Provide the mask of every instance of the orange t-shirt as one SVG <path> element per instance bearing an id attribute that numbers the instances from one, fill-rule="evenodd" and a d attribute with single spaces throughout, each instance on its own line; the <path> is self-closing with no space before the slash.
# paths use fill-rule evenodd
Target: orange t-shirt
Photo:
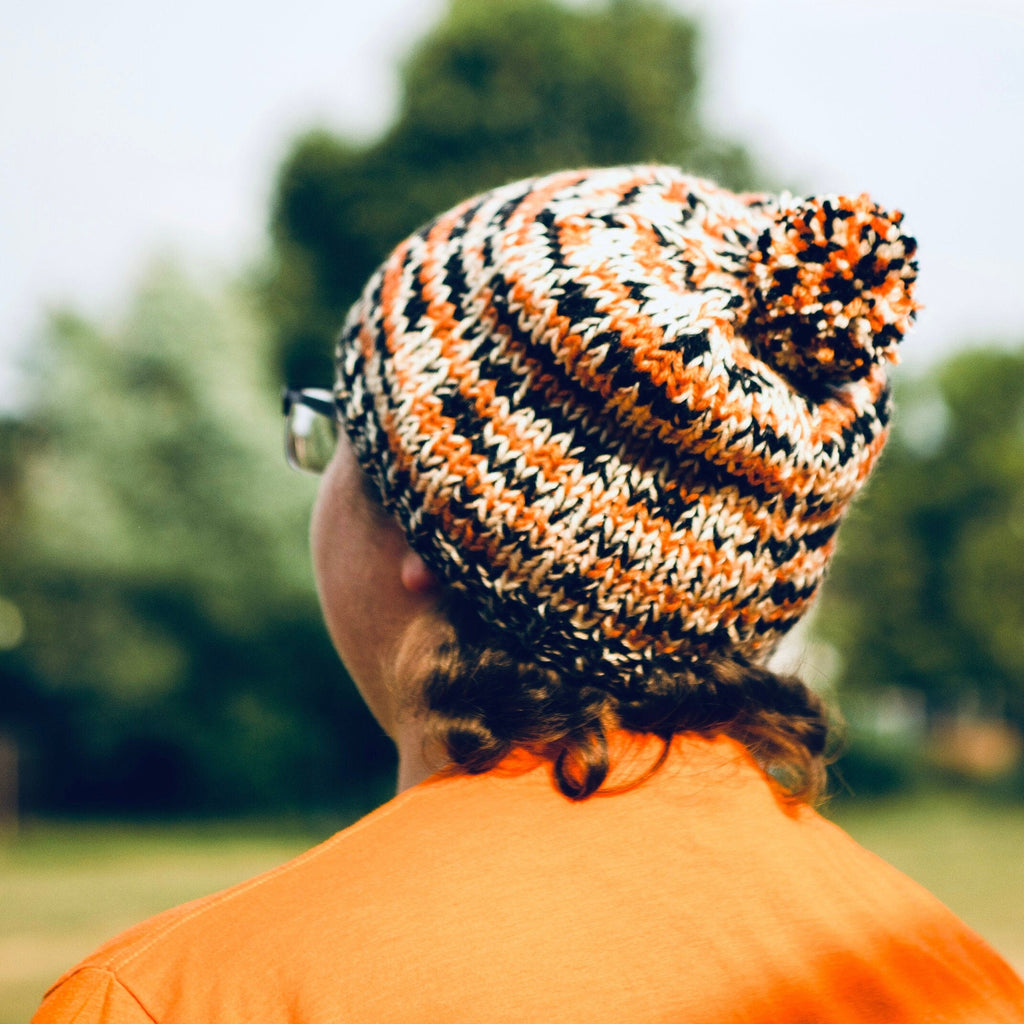
<path id="1" fill-rule="evenodd" d="M 786 806 L 743 748 L 724 737 L 713 741 L 681 737 L 663 769 L 634 790 L 573 804 L 557 792 L 544 765 L 518 764 L 477 777 L 435 778 L 415 787 L 296 860 L 234 888 L 166 912 L 114 939 L 62 978 L 48 995 L 33 1023 L 118 1024 L 281 1024 L 564 1021 L 711 1024 L 863 1024 L 867 1022 L 1024 1022 L 1024 985 L 993 951 L 928 893 L 807 808 Z"/>

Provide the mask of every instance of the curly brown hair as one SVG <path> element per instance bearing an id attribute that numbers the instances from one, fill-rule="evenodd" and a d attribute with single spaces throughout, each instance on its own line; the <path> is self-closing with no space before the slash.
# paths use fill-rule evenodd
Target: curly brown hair
<path id="1" fill-rule="evenodd" d="M 794 675 L 779 674 L 735 651 L 721 651 L 677 670 L 654 669 L 625 683 L 570 677 L 535 660 L 479 620 L 470 609 L 448 599 L 440 624 L 441 641 L 427 658 L 426 677 L 420 699 L 429 737 L 448 755 L 450 773 L 478 774 L 493 769 L 516 748 L 526 748 L 551 762 L 556 786 L 572 801 L 635 786 L 659 769 L 667 757 L 672 736 L 686 732 L 709 737 L 725 733 L 744 745 L 791 799 L 813 803 L 824 795 L 830 733 L 829 715 L 823 700 Z M 664 741 L 660 755 L 647 771 L 624 787 L 610 788 L 606 783 L 612 768 L 608 737 L 616 729 L 655 735 Z"/>

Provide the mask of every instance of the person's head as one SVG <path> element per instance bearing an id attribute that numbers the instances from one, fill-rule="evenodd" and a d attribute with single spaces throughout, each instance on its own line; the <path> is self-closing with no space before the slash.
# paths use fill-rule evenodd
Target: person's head
<path id="1" fill-rule="evenodd" d="M 776 676 L 763 663 L 777 642 L 808 609 L 834 549 L 836 527 L 884 445 L 890 404 L 885 365 L 914 316 L 915 242 L 866 197 L 804 199 L 731 193 L 666 166 L 564 172 L 495 189 L 437 218 L 398 247 L 371 280 L 349 315 L 338 344 L 334 399 L 345 436 L 345 473 L 359 468 L 383 513 L 376 526 L 400 545 L 401 593 L 415 601 L 413 620 L 433 623 L 412 697 L 456 768 L 484 771 L 522 744 L 551 757 L 566 795 L 586 796 L 606 779 L 608 730 L 730 732 L 783 772 L 795 790 L 814 792 L 820 775 L 827 726 L 820 702 L 795 679 Z M 330 620 L 332 577 L 320 573 L 320 590 Z M 379 579 L 351 583 L 387 595 Z"/>

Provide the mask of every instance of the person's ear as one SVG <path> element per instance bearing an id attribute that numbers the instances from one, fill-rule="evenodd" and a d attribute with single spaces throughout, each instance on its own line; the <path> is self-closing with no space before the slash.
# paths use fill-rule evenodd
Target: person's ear
<path id="1" fill-rule="evenodd" d="M 435 593 L 440 589 L 440 584 L 436 577 L 423 560 L 416 552 L 410 550 L 404 554 L 400 568 L 400 576 L 403 587 L 410 593 L 416 595 L 427 595 Z"/>

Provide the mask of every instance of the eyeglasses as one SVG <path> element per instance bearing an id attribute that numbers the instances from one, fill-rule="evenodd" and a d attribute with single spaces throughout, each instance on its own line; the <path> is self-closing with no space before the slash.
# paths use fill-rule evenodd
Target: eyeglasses
<path id="1" fill-rule="evenodd" d="M 338 435 L 337 407 L 332 392 L 322 389 L 297 389 L 285 388 L 282 394 L 283 408 L 285 419 L 285 453 L 288 464 L 298 470 L 319 475 L 326 469 L 337 447 Z"/>

